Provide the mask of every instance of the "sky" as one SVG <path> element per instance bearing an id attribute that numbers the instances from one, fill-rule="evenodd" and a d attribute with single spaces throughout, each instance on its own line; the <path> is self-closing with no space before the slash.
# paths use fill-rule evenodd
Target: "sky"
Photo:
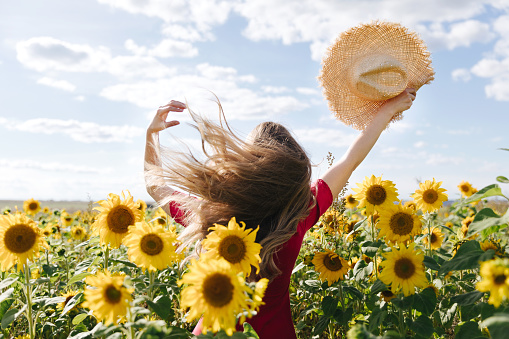
<path id="1" fill-rule="evenodd" d="M 143 181 L 143 161 L 146 129 L 158 107 L 172 100 L 186 101 L 193 110 L 212 119 L 217 119 L 218 111 L 213 94 L 221 101 L 229 124 L 243 137 L 261 121 L 270 120 L 286 125 L 310 155 L 315 166 L 313 177 L 318 178 L 328 167 L 326 157 L 329 152 L 339 160 L 359 132 L 335 119 L 329 111 L 317 78 L 325 50 L 346 29 L 375 20 L 397 22 L 418 33 L 429 49 L 436 74 L 434 82 L 421 88 L 411 109 L 385 131 L 371 152 L 349 179 L 349 191 L 368 176 L 375 175 L 394 182 L 402 199 L 406 200 L 418 187 L 418 182 L 436 178 L 447 191 L 450 201 L 459 198 L 458 184 L 466 180 L 479 189 L 496 182 L 497 175 L 509 176 L 509 153 L 499 148 L 509 148 L 509 0 L 430 0 L 418 2 L 403 0 L 166 0 L 44 0 L 1 0 L 0 8 L 0 200 L 69 200 L 98 201 L 127 190 L 137 199 L 151 201 Z M 161 133 L 161 144 L 180 150 L 185 143 L 195 150 L 200 137 L 188 123 L 190 118 L 183 112 L 170 117 L 183 123 Z M 500 184 L 504 193 L 509 193 L 508 184 Z"/>

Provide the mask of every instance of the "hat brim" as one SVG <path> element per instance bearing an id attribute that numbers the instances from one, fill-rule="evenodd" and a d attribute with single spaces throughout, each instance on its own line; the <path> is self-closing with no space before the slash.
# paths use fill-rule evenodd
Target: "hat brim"
<path id="1" fill-rule="evenodd" d="M 386 22 L 372 22 L 374 23 L 360 25 L 343 32 L 327 50 L 322 62 L 322 68 L 318 78 L 323 88 L 323 93 L 329 104 L 329 108 L 338 120 L 358 130 L 364 130 L 379 109 L 388 100 L 376 101 L 364 99 L 355 94 L 350 90 L 348 81 L 349 71 L 358 59 L 367 55 L 380 54 L 391 56 L 403 64 L 407 72 L 407 83 L 405 88 L 411 87 L 417 90 L 423 85 L 432 81 L 434 73 L 431 63 L 431 57 L 424 42 L 418 35 L 399 24 Z M 403 116 L 397 113 L 391 121 L 400 120 Z"/>

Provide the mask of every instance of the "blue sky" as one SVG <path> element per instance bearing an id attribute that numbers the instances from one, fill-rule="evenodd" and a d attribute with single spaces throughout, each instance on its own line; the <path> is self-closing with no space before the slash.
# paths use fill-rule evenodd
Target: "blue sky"
<path id="1" fill-rule="evenodd" d="M 339 159 L 358 132 L 332 118 L 316 78 L 324 50 L 344 29 L 376 19 L 398 22 L 419 33 L 431 51 L 436 76 L 432 83 L 420 89 L 413 107 L 404 114 L 404 119 L 391 125 L 350 180 L 350 188 L 371 174 L 394 181 L 403 200 L 417 188 L 417 181 L 435 178 L 442 182 L 452 200 L 459 197 L 457 186 L 464 179 L 479 189 L 494 182 L 497 175 L 509 176 L 509 153 L 498 148 L 509 148 L 508 126 L 509 78 L 509 0 L 432 0 L 418 3 L 404 0 L 360 1 L 287 0 L 191 1 L 119 0 L 47 1 L 21 0 L 0 3 L 0 182 L 0 199 L 102 200 L 109 194 L 129 190 L 135 199 L 150 200 L 143 183 L 144 133 L 157 107 L 173 99 L 184 101 L 201 114 L 214 118 L 218 113 L 211 92 L 219 96 L 231 126 L 243 136 L 262 120 L 276 120 L 290 128 L 312 157 L 316 177 L 327 168 L 326 156 L 329 151 Z M 181 147 L 179 140 L 193 146 L 199 142 L 197 133 L 185 123 L 161 134 L 162 143 L 170 147 Z M 188 121 L 186 114 L 177 114 L 174 119 Z M 509 189 L 501 183 L 505 194 Z"/>

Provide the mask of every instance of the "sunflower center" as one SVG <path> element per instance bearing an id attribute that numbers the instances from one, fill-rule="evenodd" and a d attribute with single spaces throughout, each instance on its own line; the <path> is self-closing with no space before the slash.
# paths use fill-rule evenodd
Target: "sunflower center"
<path id="1" fill-rule="evenodd" d="M 352 196 L 349 196 L 347 200 L 349 204 L 354 204 L 356 203 L 356 199 Z"/>
<path id="2" fill-rule="evenodd" d="M 80 233 L 82 233 L 80 229 L 76 229 L 78 230 L 75 230 L 75 235 L 79 235 L 78 236 L 82 234 Z"/>
<path id="3" fill-rule="evenodd" d="M 413 276 L 413 275 L 415 271 L 415 266 L 411 260 L 407 258 L 402 258 L 397 260 L 394 266 L 394 269 L 397 276 L 402 279 L 407 279 Z"/>
<path id="4" fill-rule="evenodd" d="M 506 276 L 503 274 L 499 274 L 501 275 L 496 275 L 494 278 L 494 284 L 496 285 L 500 285 L 504 284 L 506 280 Z"/>
<path id="5" fill-rule="evenodd" d="M 422 193 L 422 198 L 426 203 L 431 204 L 435 203 L 438 199 L 438 194 L 436 190 L 432 189 L 428 189 Z"/>
<path id="6" fill-rule="evenodd" d="M 368 188 L 368 189 L 366 193 L 366 198 L 369 203 L 373 205 L 380 205 L 386 201 L 387 195 L 385 188 L 380 185 L 373 185 Z"/>
<path id="7" fill-rule="evenodd" d="M 64 302 L 64 306 L 68 304 L 67 303 L 74 297 L 74 295 L 71 295 L 67 296 Z"/>
<path id="8" fill-rule="evenodd" d="M 219 245 L 219 253 L 224 259 L 233 264 L 241 262 L 244 257 L 246 253 L 246 247 L 244 241 L 239 237 L 235 235 L 229 235 L 222 240 Z"/>
<path id="9" fill-rule="evenodd" d="M 140 246 L 142 251 L 146 254 L 151 255 L 151 256 L 156 255 L 162 252 L 164 245 L 162 240 L 158 235 L 154 234 L 147 234 L 142 237 L 142 238 L 140 242 Z"/>
<path id="10" fill-rule="evenodd" d="M 230 277 L 224 274 L 220 273 L 216 273 L 207 277 L 203 283 L 203 290 L 202 290 L 204 297 L 208 304 L 218 308 L 222 307 L 230 303 L 233 298 L 234 287 L 231 282 Z"/>
<path id="11" fill-rule="evenodd" d="M 110 284 L 105 290 L 104 295 L 107 300 L 107 302 L 111 304 L 115 304 L 119 302 L 121 298 L 121 291 L 114 286 L 115 285 Z"/>
<path id="12" fill-rule="evenodd" d="M 166 221 L 164 219 L 160 218 L 158 218 L 157 221 L 158 224 L 161 225 L 165 225 L 166 223 Z"/>
<path id="13" fill-rule="evenodd" d="M 326 255 L 324 258 L 323 263 L 326 268 L 331 271 L 336 271 L 340 270 L 343 266 L 338 256 L 332 257 L 330 256 L 332 255 Z"/>
<path id="14" fill-rule="evenodd" d="M 33 229 L 27 225 L 23 224 L 19 224 L 12 226 L 5 232 L 4 241 L 5 246 L 10 252 L 17 253 L 24 253 L 32 248 L 36 241 L 37 235 Z"/>
<path id="15" fill-rule="evenodd" d="M 413 220 L 412 216 L 407 213 L 402 212 L 398 212 L 391 217 L 389 225 L 393 233 L 400 235 L 406 235 L 410 234 L 413 228 Z"/>
<path id="16" fill-rule="evenodd" d="M 464 192 L 469 192 L 469 186 L 464 184 L 460 186 L 461 191 Z"/>
<path id="17" fill-rule="evenodd" d="M 128 226 L 133 225 L 135 220 L 134 214 L 127 206 L 120 205 L 113 208 L 108 214 L 107 219 L 107 223 L 109 228 L 112 232 L 119 233 L 126 233 L 128 230 Z"/>
<path id="18" fill-rule="evenodd" d="M 431 243 L 432 244 L 436 243 L 438 239 L 437 235 L 433 232 L 432 232 L 430 237 Z"/>
<path id="19" fill-rule="evenodd" d="M 65 221 L 68 222 L 72 220 L 72 218 L 70 217 L 65 217 Z"/>
<path id="20" fill-rule="evenodd" d="M 381 292 L 382 296 L 387 297 L 391 297 L 395 296 L 393 292 L 389 290 L 386 290 Z"/>
<path id="21" fill-rule="evenodd" d="M 28 207 L 29 210 L 34 211 L 32 210 L 37 210 L 38 206 L 39 205 L 35 202 L 33 202 L 29 204 Z"/>

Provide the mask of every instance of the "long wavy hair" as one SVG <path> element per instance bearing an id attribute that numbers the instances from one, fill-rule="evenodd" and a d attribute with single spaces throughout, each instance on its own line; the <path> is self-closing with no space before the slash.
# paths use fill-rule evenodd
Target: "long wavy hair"
<path id="1" fill-rule="evenodd" d="M 195 157 L 189 149 L 185 152 L 178 152 L 165 148 L 161 148 L 162 167 L 155 170 L 150 170 L 159 185 L 168 185 L 182 190 L 188 194 L 174 194 L 163 201 L 162 205 L 175 200 L 186 212 L 186 227 L 179 237 L 182 242 L 181 249 L 194 247 L 194 252 L 187 258 L 196 257 L 201 251 L 201 240 L 207 236 L 209 228 L 215 223 L 226 225 L 231 218 L 245 222 L 248 228 L 260 227 L 257 236 L 257 242 L 262 245 L 260 271 L 259 276 L 251 275 L 250 280 L 262 277 L 272 280 L 281 273 L 274 260 L 274 254 L 295 234 L 298 222 L 308 215 L 310 209 L 315 203 L 310 187 L 312 166 L 309 157 L 287 129 L 280 124 L 272 122 L 263 122 L 253 130 L 245 141 L 238 137 L 227 124 L 221 104 L 217 101 L 220 115 L 219 125 L 189 110 L 191 116 L 194 122 L 192 126 L 198 130 L 201 136 L 202 150 L 205 157 Z"/>

